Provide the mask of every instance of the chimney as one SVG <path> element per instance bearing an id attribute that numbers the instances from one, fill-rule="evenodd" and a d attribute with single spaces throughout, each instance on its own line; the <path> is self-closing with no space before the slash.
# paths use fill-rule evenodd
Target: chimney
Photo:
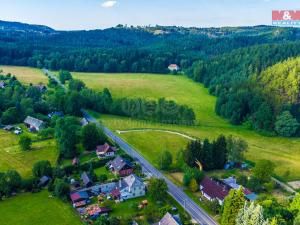
<path id="1" fill-rule="evenodd" d="M 119 188 L 123 187 L 122 186 L 122 180 L 120 178 L 119 183 Z"/>

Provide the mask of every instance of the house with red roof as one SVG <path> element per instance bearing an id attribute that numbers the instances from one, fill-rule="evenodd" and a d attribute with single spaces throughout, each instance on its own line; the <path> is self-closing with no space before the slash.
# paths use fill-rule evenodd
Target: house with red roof
<path id="1" fill-rule="evenodd" d="M 173 72 L 174 71 L 178 71 L 179 70 L 179 66 L 176 64 L 170 64 L 168 67 L 169 70 Z"/>
<path id="2" fill-rule="evenodd" d="M 242 188 L 245 195 L 245 199 L 250 201 L 254 201 L 257 197 L 256 194 L 252 193 L 249 189 L 243 187 L 236 182 L 235 178 L 231 177 L 228 178 L 223 180 L 219 180 L 208 177 L 206 177 L 201 181 L 200 186 L 200 190 L 203 196 L 210 201 L 216 200 L 218 201 L 220 205 L 222 205 L 225 198 L 229 193 L 231 189 L 237 190 L 240 188 Z"/>
<path id="3" fill-rule="evenodd" d="M 70 194 L 70 197 L 73 204 L 74 209 L 75 208 L 84 206 L 89 203 L 89 196 L 87 192 L 85 191 L 78 191 L 80 192 L 75 192 Z"/>
<path id="4" fill-rule="evenodd" d="M 222 183 L 217 181 L 212 178 L 206 176 L 201 182 L 200 185 L 200 190 L 203 196 L 210 201 L 216 200 L 218 201 L 220 205 L 222 205 L 225 198 L 229 193 L 230 189 L 227 185 L 222 184 Z"/>
<path id="5" fill-rule="evenodd" d="M 99 159 L 107 158 L 115 156 L 115 154 L 117 150 L 116 148 L 109 145 L 110 144 L 105 143 L 104 145 L 97 146 L 96 153 Z"/>

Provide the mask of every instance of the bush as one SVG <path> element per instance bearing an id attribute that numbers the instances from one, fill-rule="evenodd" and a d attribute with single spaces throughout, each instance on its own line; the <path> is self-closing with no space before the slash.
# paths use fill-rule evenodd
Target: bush
<path id="1" fill-rule="evenodd" d="M 20 137 L 19 144 L 20 146 L 23 151 L 27 151 L 31 149 L 32 142 L 31 138 L 25 135 L 23 135 Z"/>

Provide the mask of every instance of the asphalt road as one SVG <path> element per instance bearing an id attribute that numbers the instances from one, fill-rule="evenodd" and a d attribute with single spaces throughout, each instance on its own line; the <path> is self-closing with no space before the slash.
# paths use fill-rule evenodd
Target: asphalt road
<path id="1" fill-rule="evenodd" d="M 144 170 L 151 174 L 153 176 L 164 179 L 168 185 L 169 193 L 178 203 L 182 205 L 195 221 L 202 225 L 217 225 L 218 223 L 213 219 L 202 209 L 189 197 L 182 191 L 182 189 L 175 185 L 158 170 L 153 166 L 142 156 L 132 147 L 124 141 L 124 140 L 117 136 L 111 131 L 107 128 L 102 126 L 99 122 L 85 111 L 83 109 L 84 116 L 87 120 L 95 124 L 103 129 L 105 134 L 109 137 L 116 143 L 126 152 L 136 160 L 140 163 Z"/>
<path id="2" fill-rule="evenodd" d="M 119 137 L 115 135 L 112 131 L 107 128 L 103 126 L 93 117 L 86 111 L 82 110 L 85 118 L 89 121 L 95 124 L 103 129 L 104 133 L 122 148 L 128 154 L 134 158 L 135 160 L 139 162 L 143 169 L 145 171 L 149 173 L 153 176 L 159 178 L 164 179 L 168 185 L 169 193 L 178 203 L 184 207 L 184 208 L 191 216 L 196 222 L 202 225 L 218 225 L 218 223 L 213 219 L 202 209 L 189 197 L 184 193 L 182 189 L 174 184 L 159 171 L 142 156 L 132 147 Z M 49 71 L 43 68 L 44 73 L 52 78 L 57 81 L 58 84 L 62 86 L 66 90 L 67 90 L 65 86 L 60 82 L 58 78 Z"/>

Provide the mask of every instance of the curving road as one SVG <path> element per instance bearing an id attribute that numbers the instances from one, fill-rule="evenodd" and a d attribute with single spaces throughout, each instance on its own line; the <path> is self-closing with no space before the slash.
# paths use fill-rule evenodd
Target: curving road
<path id="1" fill-rule="evenodd" d="M 180 204 L 184 207 L 184 208 L 191 216 L 196 222 L 202 225 L 218 225 L 218 223 L 212 218 L 202 209 L 189 197 L 182 191 L 182 189 L 174 184 L 159 171 L 142 156 L 132 147 L 122 139 L 114 134 L 111 130 L 103 126 L 93 117 L 86 111 L 82 110 L 84 117 L 90 122 L 94 123 L 103 129 L 104 133 L 123 149 L 128 154 L 141 164 L 142 168 L 153 176 L 160 178 L 165 180 L 168 186 L 168 190 L 170 195 Z M 67 89 L 59 80 L 56 76 L 46 69 L 43 69 L 43 72 L 48 76 L 52 78 L 57 81 L 57 83 L 61 86 L 67 91 Z"/>
<path id="2" fill-rule="evenodd" d="M 159 171 L 142 156 L 132 147 L 122 139 L 114 134 L 111 130 L 103 126 L 93 117 L 86 111 L 82 110 L 85 118 L 89 121 L 95 124 L 103 129 L 105 134 L 109 137 L 125 151 L 130 155 L 135 158 L 135 160 L 139 162 L 145 171 L 149 172 L 153 176 L 164 179 L 168 185 L 169 193 L 178 203 L 182 205 L 195 221 L 202 225 L 217 225 L 218 223 L 213 219 L 202 209 L 189 197 L 182 191 L 182 189 L 174 184 Z"/>

